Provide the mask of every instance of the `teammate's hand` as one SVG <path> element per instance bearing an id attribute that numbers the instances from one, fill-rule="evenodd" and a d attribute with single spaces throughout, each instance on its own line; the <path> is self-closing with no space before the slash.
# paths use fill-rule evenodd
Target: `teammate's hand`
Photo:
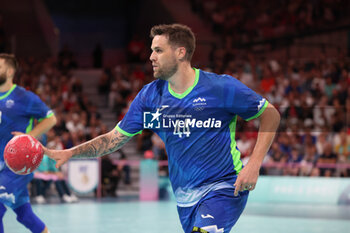
<path id="1" fill-rule="evenodd" d="M 259 174 L 260 167 L 258 166 L 250 165 L 249 162 L 248 163 L 240 172 L 234 185 L 235 187 L 234 197 L 235 196 L 237 196 L 239 191 L 249 190 L 250 191 L 254 190 L 254 189 L 256 185 Z"/>
<path id="2" fill-rule="evenodd" d="M 47 149 L 47 148 L 43 146 L 44 152 L 47 156 L 55 160 L 56 162 L 56 168 L 58 168 L 65 163 L 72 157 L 72 153 L 68 150 L 55 150 Z"/>

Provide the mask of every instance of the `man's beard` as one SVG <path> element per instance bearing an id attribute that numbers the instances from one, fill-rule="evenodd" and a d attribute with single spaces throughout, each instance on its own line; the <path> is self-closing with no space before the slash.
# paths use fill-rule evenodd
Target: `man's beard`
<path id="1" fill-rule="evenodd" d="M 6 73 L 5 72 L 1 74 L 0 75 L 0 86 L 4 84 L 7 80 Z"/>
<path id="2" fill-rule="evenodd" d="M 158 70 L 157 74 L 154 75 L 156 79 L 167 80 L 171 77 L 177 72 L 178 68 L 178 65 L 175 60 L 174 62 L 166 67 L 165 67 L 161 69 L 158 66 Z"/>

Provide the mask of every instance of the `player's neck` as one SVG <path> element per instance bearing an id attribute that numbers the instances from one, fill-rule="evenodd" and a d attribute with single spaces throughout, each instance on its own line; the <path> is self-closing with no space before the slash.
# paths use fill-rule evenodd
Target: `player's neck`
<path id="1" fill-rule="evenodd" d="M 193 85 L 195 81 L 195 70 L 193 69 L 192 68 L 190 64 L 181 64 L 178 70 L 168 81 L 170 84 L 171 89 L 176 93 L 181 94 L 185 92 L 189 87 L 193 86 Z"/>
<path id="2" fill-rule="evenodd" d="M 4 84 L 0 85 L 0 92 L 6 92 L 10 90 L 12 88 L 13 84 L 13 83 L 11 79 L 7 79 L 7 80 Z"/>

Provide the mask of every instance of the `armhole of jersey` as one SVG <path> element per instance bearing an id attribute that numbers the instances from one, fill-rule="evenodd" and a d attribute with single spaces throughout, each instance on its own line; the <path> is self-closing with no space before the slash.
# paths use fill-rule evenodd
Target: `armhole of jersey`
<path id="1" fill-rule="evenodd" d="M 42 120 L 49 118 L 55 114 L 52 112 L 50 114 L 45 117 L 38 119 L 39 124 Z"/>
<path id="2" fill-rule="evenodd" d="M 260 111 L 253 116 L 247 119 L 245 119 L 245 121 L 249 121 L 253 119 L 258 118 L 265 110 L 268 105 L 268 101 L 266 99 L 262 99 L 265 100 L 264 104 L 261 108 Z"/>
<path id="3" fill-rule="evenodd" d="M 115 128 L 117 131 L 126 136 L 131 137 L 136 136 L 134 135 L 141 134 L 142 132 L 142 130 L 139 131 L 133 134 L 129 133 L 125 131 L 119 127 L 119 124 L 117 124 Z"/>

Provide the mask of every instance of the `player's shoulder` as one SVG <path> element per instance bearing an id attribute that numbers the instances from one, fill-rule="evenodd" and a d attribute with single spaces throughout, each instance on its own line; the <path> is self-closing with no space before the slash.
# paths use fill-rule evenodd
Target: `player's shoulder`
<path id="1" fill-rule="evenodd" d="M 19 93 L 17 94 L 22 93 L 26 93 L 26 89 L 16 84 L 15 86 L 14 93 Z"/>
<path id="2" fill-rule="evenodd" d="M 15 91 L 18 93 L 22 93 L 24 95 L 37 95 L 35 94 L 31 91 L 27 90 L 23 87 L 17 85 Z"/>
<path id="3" fill-rule="evenodd" d="M 230 75 L 226 74 L 217 74 L 212 72 L 200 70 L 201 79 L 202 78 L 204 79 L 211 84 L 209 85 L 212 86 L 214 88 L 218 88 L 220 87 L 225 88 L 229 87 L 232 88 L 232 86 L 236 86 L 240 81 L 238 80 L 234 77 Z"/>
<path id="4" fill-rule="evenodd" d="M 155 80 L 150 83 L 145 85 L 140 92 L 141 92 L 142 95 L 146 97 L 158 96 L 162 96 L 164 91 L 164 88 L 167 84 L 167 82 L 163 80 Z"/>
<path id="5" fill-rule="evenodd" d="M 13 95 L 16 97 L 20 98 L 24 97 L 28 97 L 28 91 L 24 88 L 20 86 L 16 85 L 14 90 L 13 91 Z"/>
<path id="6" fill-rule="evenodd" d="M 20 86 L 16 86 L 16 88 L 14 90 L 14 97 L 17 101 L 36 102 L 42 102 L 42 101 L 38 95 L 29 90 L 27 90 L 24 88 Z"/>

